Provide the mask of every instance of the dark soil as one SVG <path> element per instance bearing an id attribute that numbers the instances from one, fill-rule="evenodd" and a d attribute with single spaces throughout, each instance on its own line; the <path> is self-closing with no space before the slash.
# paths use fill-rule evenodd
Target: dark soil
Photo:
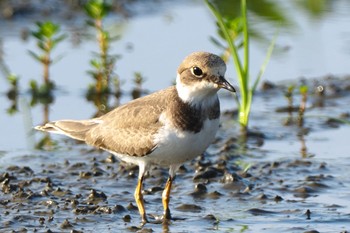
<path id="1" fill-rule="evenodd" d="M 349 151 L 344 151 L 329 159 L 322 155 L 324 151 L 309 151 L 306 145 L 319 142 L 312 135 L 342 128 L 349 128 L 349 79 L 328 78 L 322 80 L 322 84 L 312 80 L 303 83 L 309 86 L 308 106 L 305 113 L 304 126 L 298 126 L 297 121 L 298 112 L 288 111 L 287 100 L 283 96 L 287 85 L 276 85 L 258 93 L 251 121 L 252 127 L 246 142 L 242 143 L 237 124 L 232 122 L 235 112 L 227 112 L 222 116 L 223 123 L 215 143 L 201 156 L 181 167 L 173 187 L 170 204 L 174 220 L 167 224 L 147 224 L 140 229 L 140 218 L 132 196 L 137 182 L 138 168 L 120 162 L 107 153 L 94 150 L 87 146 L 70 141 L 63 141 L 59 137 L 57 149 L 50 151 L 39 151 L 29 154 L 9 155 L 5 167 L 0 166 L 0 219 L 2 232 L 112 232 L 120 231 L 139 232 L 210 232 L 214 231 L 225 232 L 345 232 L 349 231 L 350 211 L 349 198 Z M 162 212 L 161 195 L 167 176 L 167 169 L 155 168 L 148 173 L 145 183 L 144 192 L 146 206 L 150 219 L 156 219 Z M 296 92 L 294 97 L 296 106 L 300 101 L 300 95 Z M 311 90 L 319 90 L 321 84 L 326 91 L 322 94 Z M 277 144 L 279 149 L 269 149 L 269 144 Z M 336 138 L 328 138 L 337 148 Z M 293 144 L 297 147 L 291 149 L 287 144 Z M 223 102 L 232 101 L 223 97 Z M 291 124 L 284 124 L 287 118 Z"/>

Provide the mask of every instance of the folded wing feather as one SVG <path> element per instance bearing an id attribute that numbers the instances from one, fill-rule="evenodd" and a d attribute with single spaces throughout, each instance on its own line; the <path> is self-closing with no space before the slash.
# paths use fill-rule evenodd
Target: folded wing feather
<path id="1" fill-rule="evenodd" d="M 137 99 L 119 107 L 100 117 L 87 120 L 63 120 L 50 122 L 42 126 L 37 126 L 36 129 L 43 131 L 66 135 L 72 138 L 83 141 L 90 145 L 103 149 L 117 153 L 135 156 L 143 156 L 152 152 L 156 147 L 152 136 L 157 133 L 161 123 L 158 117 L 167 106 L 168 99 L 164 96 L 171 96 L 176 89 L 173 87 L 167 89 L 157 92 L 143 98 Z"/>

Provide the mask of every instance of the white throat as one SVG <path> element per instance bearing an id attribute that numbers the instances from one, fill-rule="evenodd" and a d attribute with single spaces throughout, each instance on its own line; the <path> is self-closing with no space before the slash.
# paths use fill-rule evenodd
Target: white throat
<path id="1" fill-rule="evenodd" d="M 206 82 L 200 82 L 194 83 L 191 85 L 186 85 L 181 82 L 180 76 L 178 73 L 176 81 L 176 88 L 179 96 L 185 103 L 189 103 L 191 105 L 200 105 L 203 107 L 209 107 L 213 105 L 217 100 L 218 98 L 217 93 L 218 89 L 216 85 L 217 84 Z"/>

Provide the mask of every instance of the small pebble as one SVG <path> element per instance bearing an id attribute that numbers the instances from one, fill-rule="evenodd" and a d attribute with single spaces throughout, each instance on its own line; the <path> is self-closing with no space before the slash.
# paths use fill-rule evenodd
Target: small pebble
<path id="1" fill-rule="evenodd" d="M 45 222 L 45 218 L 41 217 L 39 218 L 39 222 L 42 226 Z"/>
<path id="2" fill-rule="evenodd" d="M 117 212 L 122 212 L 126 211 L 126 208 L 121 205 L 115 205 L 114 210 L 114 212 L 119 213 Z"/>
<path id="3" fill-rule="evenodd" d="M 123 221 L 126 222 L 130 222 L 131 220 L 131 216 L 130 215 L 127 215 L 123 216 Z"/>
<path id="4" fill-rule="evenodd" d="M 279 202 L 283 200 L 283 198 L 281 196 L 277 195 L 276 195 L 274 199 L 275 202 Z"/>
<path id="5" fill-rule="evenodd" d="M 134 203 L 129 203 L 129 205 L 125 208 L 130 211 L 133 210 L 138 210 L 138 207 L 133 204 Z"/>
<path id="6" fill-rule="evenodd" d="M 72 228 L 73 226 L 69 221 L 67 218 L 65 221 L 64 219 L 64 221 L 60 226 L 60 228 L 65 229 Z"/>
<path id="7" fill-rule="evenodd" d="M 184 212 L 194 212 L 196 213 L 201 211 L 202 209 L 203 208 L 199 206 L 194 204 L 183 204 L 181 205 L 176 207 L 177 210 Z"/>

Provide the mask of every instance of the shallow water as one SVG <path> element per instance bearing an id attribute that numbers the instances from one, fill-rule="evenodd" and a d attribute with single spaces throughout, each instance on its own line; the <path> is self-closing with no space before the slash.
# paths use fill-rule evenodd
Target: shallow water
<path id="1" fill-rule="evenodd" d="M 349 35 L 349 4 L 345 1 L 337 1 L 323 18 L 316 19 L 300 11 L 295 11 L 294 17 L 299 27 L 292 36 L 281 33 L 280 46 L 290 47 L 284 53 L 274 56 L 269 64 L 265 78 L 282 86 L 268 91 L 259 91 L 254 102 L 251 123 L 252 130 L 264 132 L 265 138 L 250 137 L 246 149 L 238 148 L 238 126 L 230 114 L 223 115 L 221 128 L 216 141 L 208 150 L 206 155 L 186 164 L 179 172 L 172 191 L 171 210 L 176 219 L 168 225 L 148 224 L 141 231 L 170 232 L 308 232 L 314 230 L 321 232 L 349 232 L 350 212 L 349 144 L 350 126 L 327 121 L 350 111 L 349 78 L 343 78 L 348 72 L 349 50 L 347 42 Z M 0 219 L 1 231 L 32 232 L 35 228 L 39 232 L 70 232 L 74 229 L 83 232 L 94 232 L 137 231 L 140 219 L 134 205 L 133 193 L 136 185 L 137 169 L 118 162 L 110 162 L 108 154 L 93 150 L 89 147 L 61 137 L 52 136 L 58 144 L 53 151 L 40 151 L 32 149 L 45 134 L 32 132 L 32 126 L 41 123 L 43 119 L 43 106 L 29 107 L 29 96 L 25 92 L 29 80 L 41 75 L 41 68 L 26 53 L 26 49 L 33 49 L 34 41 L 23 42 L 17 37 L 23 22 L 16 20 L 8 24 L 2 22 L 1 26 L 6 62 L 12 72 L 20 75 L 21 94 L 18 101 L 19 111 L 16 115 L 0 114 L 1 125 L 0 156 Z M 184 8 L 184 3 L 166 4 L 160 13 L 140 15 L 127 21 L 118 21 L 113 17 L 109 18 L 108 25 L 124 37 L 113 45 L 115 52 L 123 55 L 117 66 L 117 72 L 125 82 L 124 86 L 127 91 L 133 88 L 130 79 L 134 71 L 141 71 L 146 77 L 145 89 L 156 90 L 168 86 L 174 78 L 177 65 L 185 55 L 194 50 L 207 50 L 219 53 L 219 49 L 209 42 L 208 36 L 215 34 L 215 26 L 209 11 L 197 1 Z M 64 58 L 52 67 L 52 78 L 57 81 L 60 87 L 54 102 L 50 107 L 50 119 L 74 118 L 79 119 L 91 117 L 95 110 L 92 104 L 85 102 L 83 91 L 91 80 L 86 74 L 91 52 L 97 49 L 94 41 L 84 40 L 77 46 L 66 40 L 55 54 L 65 54 Z M 319 85 L 327 86 L 327 96 L 323 99 L 325 107 L 314 107 L 320 97 L 310 93 L 304 128 L 283 125 L 289 114 L 276 112 L 277 108 L 287 106 L 283 90 L 302 76 L 306 77 L 311 90 Z M 145 181 L 146 208 L 149 214 L 158 215 L 162 213 L 161 192 L 167 177 L 167 170 L 153 169 Z M 265 54 L 261 45 L 253 43 L 252 67 L 257 70 Z M 223 111 L 235 109 L 234 99 L 222 92 L 221 101 Z M 5 112 L 10 103 L 5 94 L 0 94 L 1 111 Z M 8 85 L 1 78 L 0 93 L 6 92 Z M 106 197 L 97 198 L 90 193 L 93 188 L 99 194 L 104 193 Z M 231 67 L 228 71 L 228 78 L 234 80 L 234 73 Z M 300 96 L 295 94 L 295 104 L 300 104 Z M 241 171 L 246 165 L 250 166 L 247 173 Z M 337 78 L 326 78 L 327 74 L 334 74 Z M 127 95 L 121 102 L 129 100 Z M 65 30 L 72 30 L 66 24 Z"/>

